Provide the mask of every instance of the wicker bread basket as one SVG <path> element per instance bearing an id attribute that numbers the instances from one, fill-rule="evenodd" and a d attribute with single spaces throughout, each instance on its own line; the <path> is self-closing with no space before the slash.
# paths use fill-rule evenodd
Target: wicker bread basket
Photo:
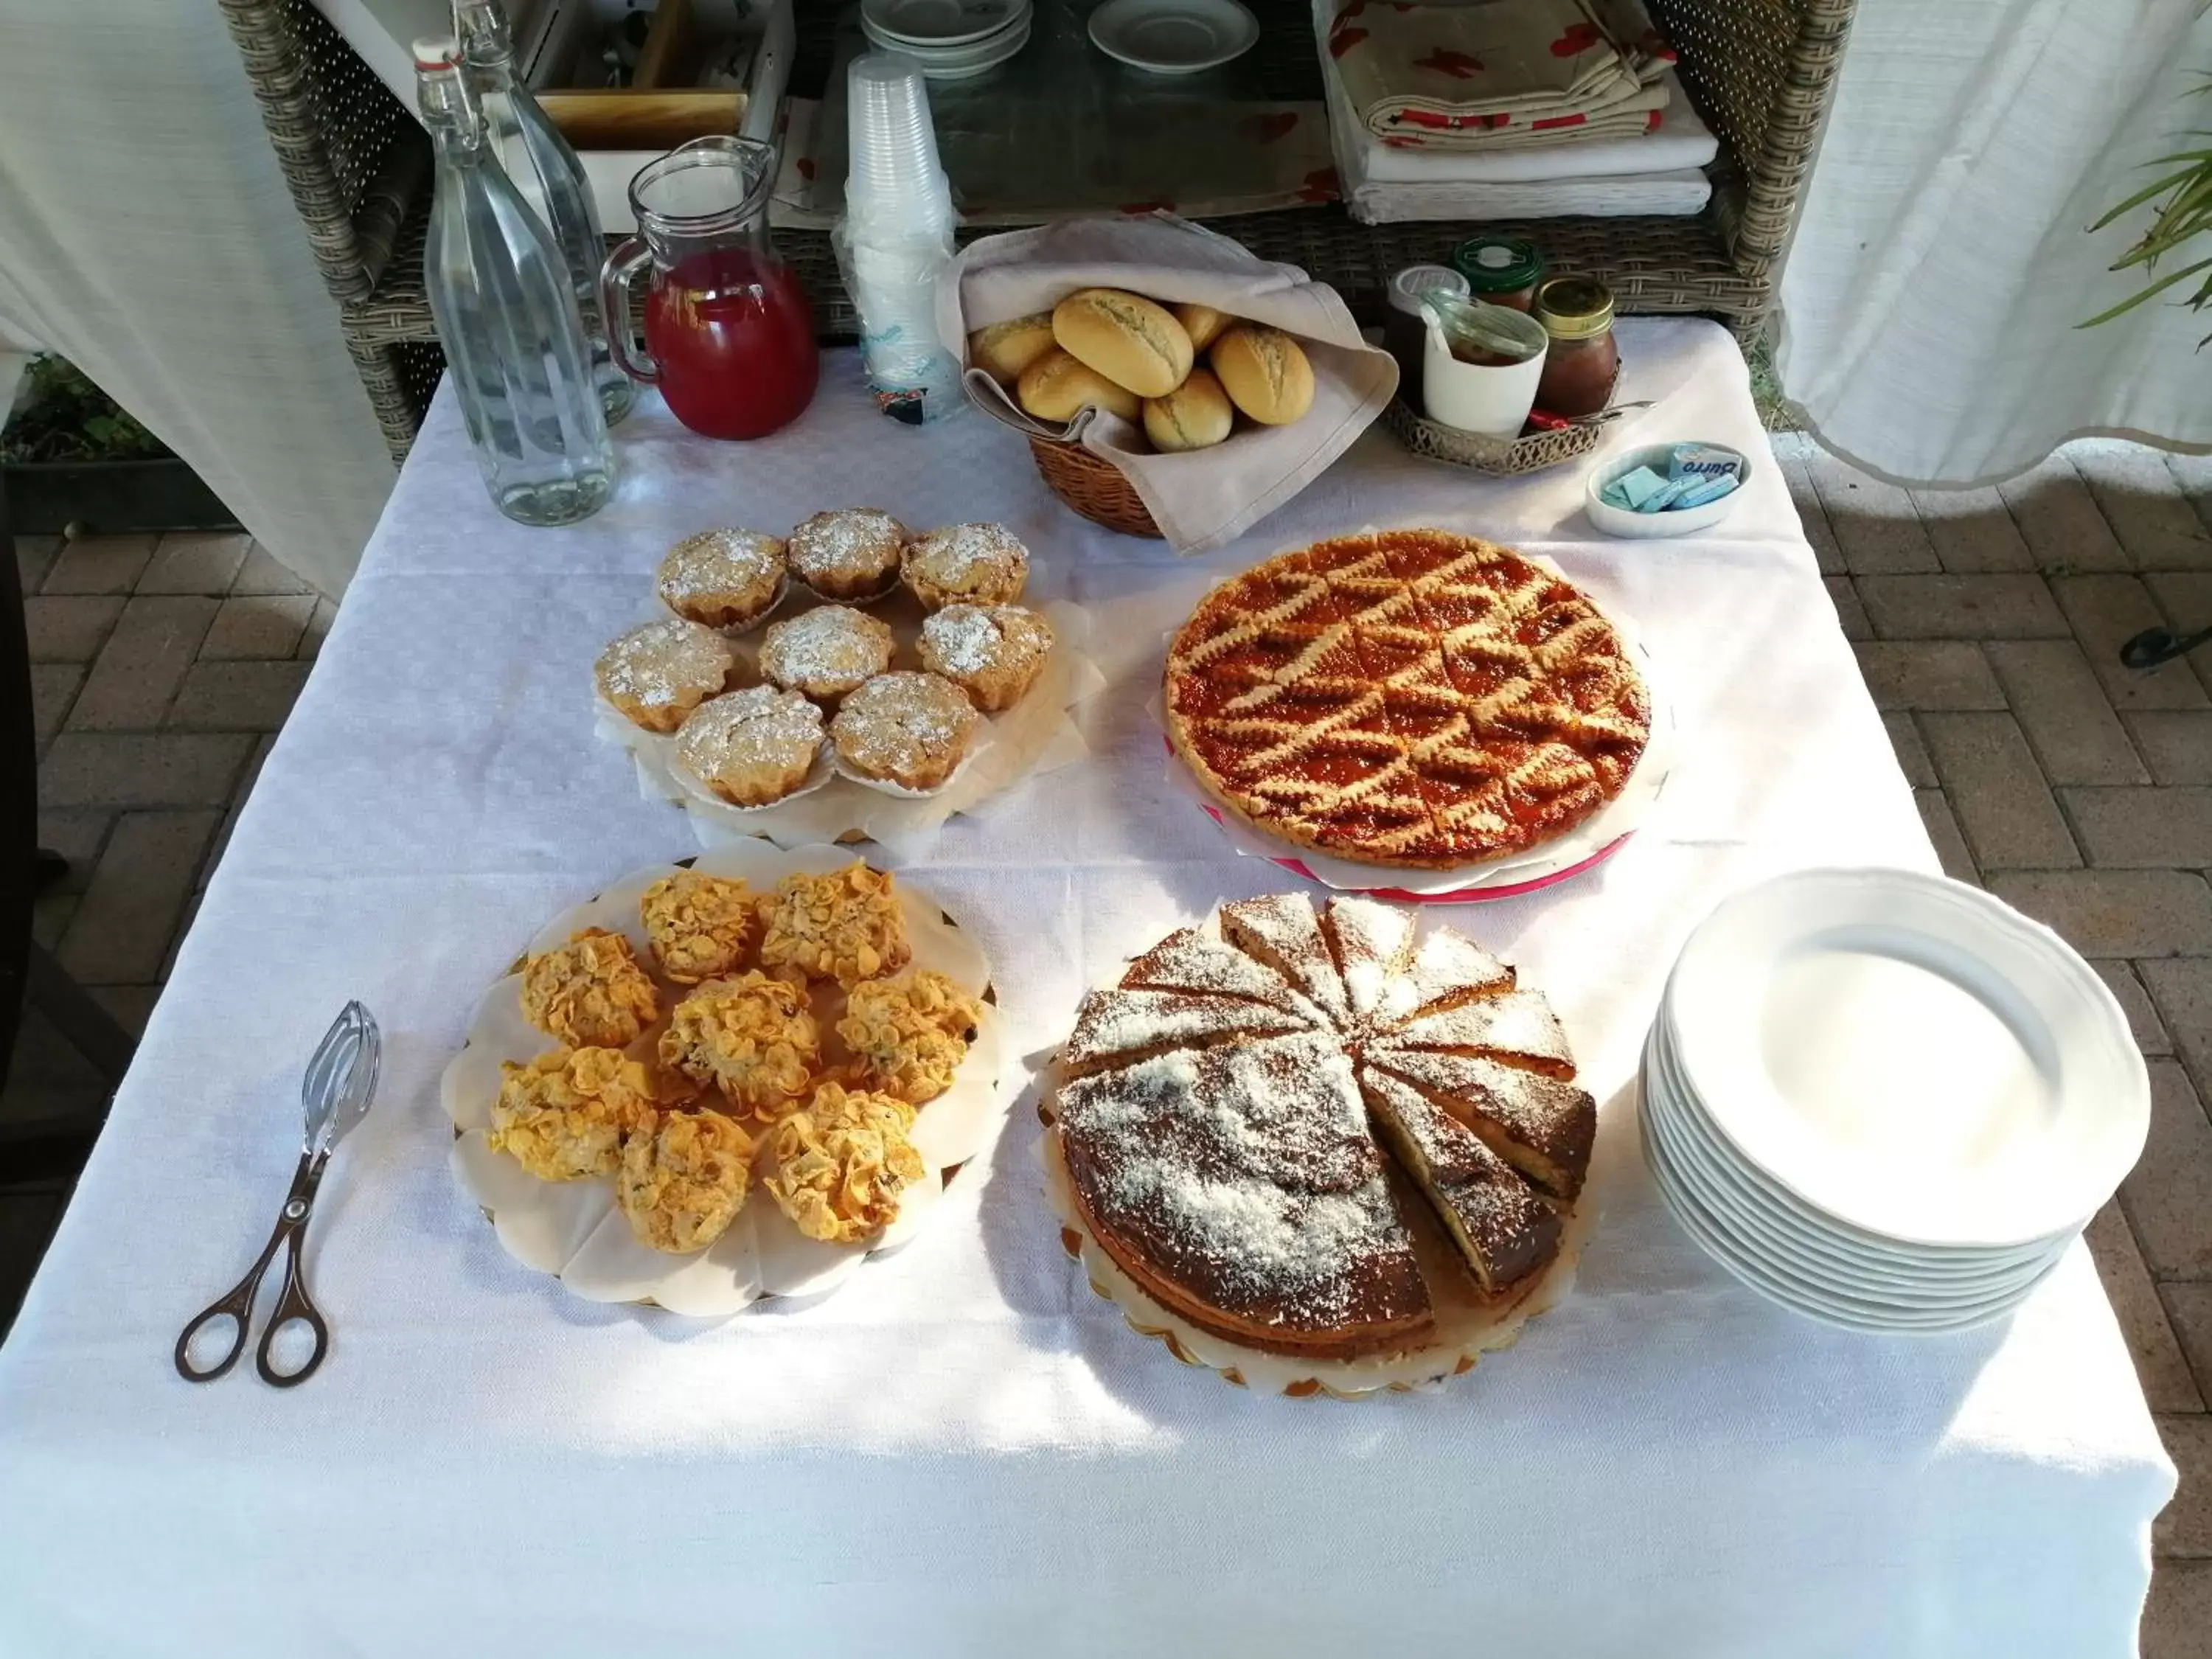
<path id="1" fill-rule="evenodd" d="M 1121 534 L 1159 539 L 1163 536 L 1130 481 L 1117 468 L 1079 444 L 1032 437 L 1028 441 L 1037 467 L 1048 489 L 1070 509 L 1084 518 Z"/>

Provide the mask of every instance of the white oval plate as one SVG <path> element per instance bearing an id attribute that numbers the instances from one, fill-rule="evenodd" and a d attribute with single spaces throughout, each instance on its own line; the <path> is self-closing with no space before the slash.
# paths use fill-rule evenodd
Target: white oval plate
<path id="1" fill-rule="evenodd" d="M 1643 514 L 1620 508 L 1601 498 L 1602 486 L 1644 465 L 1664 474 L 1675 443 L 1652 445 L 1632 449 L 1593 470 L 1587 481 L 1585 508 L 1592 525 L 1601 532 L 1618 538 L 1643 539 L 1679 537 L 1711 526 L 1726 516 L 1742 495 L 1753 475 L 1753 460 L 1731 447 L 1706 441 L 1679 441 L 1697 442 L 1736 457 L 1739 470 L 1737 488 L 1718 499 L 1692 508 Z"/>
<path id="2" fill-rule="evenodd" d="M 980 40 L 1011 26 L 1030 15 L 1031 0 L 863 0 L 862 18 L 870 33 L 898 42 L 933 48 L 953 46 Z"/>
<path id="3" fill-rule="evenodd" d="M 921 1107 L 909 1135 L 932 1174 L 902 1193 L 896 1218 L 878 1237 L 847 1247 L 805 1237 L 756 1181 L 735 1223 L 711 1248 L 684 1256 L 655 1251 L 638 1243 L 616 1206 L 611 1181 L 541 1182 L 485 1143 L 503 1060 L 526 1060 L 557 1045 L 522 1018 L 519 975 L 498 980 L 481 998 L 463 1048 L 445 1068 L 440 1091 L 456 1136 L 448 1160 L 460 1185 L 490 1218 L 501 1246 L 522 1265 L 560 1277 L 565 1287 L 587 1301 L 650 1304 L 696 1317 L 728 1317 L 763 1296 L 815 1297 L 832 1290 L 872 1255 L 897 1248 L 916 1234 L 961 1167 L 981 1152 L 1006 1109 L 1005 1074 L 1011 1062 L 995 1002 L 986 1000 L 976 1037 L 947 1091 Z M 979 998 L 990 989 L 990 967 L 969 934 L 955 926 L 935 902 L 902 880 L 897 883 L 916 967 L 937 969 Z M 633 872 L 550 921 L 529 941 L 527 953 L 549 949 L 589 926 L 623 933 L 644 960 L 651 957 L 636 908 L 641 894 L 678 866 L 663 864 Z M 768 889 L 787 874 L 840 869 L 855 861 L 852 850 L 823 846 L 785 850 L 748 839 L 700 854 L 690 867 Z"/>
<path id="4" fill-rule="evenodd" d="M 1916 1243 L 1999 1249 L 2031 1244 L 2081 1224 L 2107 1199 L 2142 1152 L 2150 1118 L 2148 1076 L 2123 1013 L 2106 985 L 2056 933 L 1976 888 L 1905 870 L 1804 870 L 1764 883 L 1724 902 L 1691 934 L 1671 978 L 1666 1002 L 1674 1060 L 1715 1127 L 1741 1155 L 1815 1208 L 1869 1231 Z"/>
<path id="5" fill-rule="evenodd" d="M 1255 15 L 1237 0 L 1109 0 L 1091 14 L 1087 28 L 1091 42 L 1109 57 L 1134 68 L 1161 75 L 1192 75 L 1227 64 L 1250 49 L 1259 40 L 1260 28 Z"/>

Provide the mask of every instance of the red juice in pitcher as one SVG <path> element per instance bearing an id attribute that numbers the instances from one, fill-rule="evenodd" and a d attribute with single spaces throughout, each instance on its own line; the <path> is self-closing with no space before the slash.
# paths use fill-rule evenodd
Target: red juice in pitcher
<path id="1" fill-rule="evenodd" d="M 629 316 L 629 284 L 649 272 L 644 313 L 644 356 L 640 357 L 627 327 L 614 330 L 610 340 L 617 362 L 635 380 L 659 387 L 672 413 L 686 427 L 705 436 L 727 440 L 757 439 L 779 429 L 805 410 L 816 390 L 819 362 L 809 301 L 797 279 L 776 252 L 766 223 L 776 153 L 770 145 L 742 137 L 712 136 L 691 141 L 640 170 L 628 192 L 639 231 L 610 255 L 601 272 L 602 302 L 611 318 Z"/>
<path id="2" fill-rule="evenodd" d="M 780 263 L 760 263 L 747 249 L 723 248 L 694 253 L 655 279 L 644 309 L 646 347 L 659 368 L 659 386 L 672 412 L 690 429 L 714 438 L 740 440 L 761 437 L 787 424 L 807 407 L 817 385 L 818 356 L 809 303 L 795 276 Z"/>

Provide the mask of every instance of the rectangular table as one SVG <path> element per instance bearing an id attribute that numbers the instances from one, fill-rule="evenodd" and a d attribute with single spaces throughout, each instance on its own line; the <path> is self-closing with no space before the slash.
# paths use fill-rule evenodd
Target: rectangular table
<path id="1" fill-rule="evenodd" d="M 2113 1317 L 2081 1247 L 2008 1323 L 1946 1340 L 1875 1339 L 1832 1331 L 1767 1306 L 1709 1262 L 1669 1220 L 1635 1151 L 1634 1060 L 1662 978 L 1686 932 L 1721 896 L 1772 872 L 1826 862 L 1936 863 L 1777 471 L 1763 465 L 1726 521 L 1692 540 L 1604 542 L 1578 514 L 1583 468 L 1496 483 L 1413 460 L 1377 429 L 1300 498 L 1218 555 L 1188 562 L 1077 520 L 1043 490 L 1018 440 L 980 416 L 908 431 L 875 415 L 842 353 L 799 424 L 762 443 L 719 446 L 682 433 L 651 398 L 622 430 L 619 497 L 582 526 L 526 532 L 495 516 L 441 392 L 313 676 L 245 813 L 0 1365 L 0 1651 L 13 1656 L 712 1653 L 1345 1655 L 1382 1651 L 1921 1656 L 2128 1655 L 2148 1569 L 2148 1522 L 2173 1486 Z M 1445 912 L 1552 996 L 1602 1107 L 1594 1229 L 1573 1292 L 1508 1350 L 1436 1391 L 1346 1403 L 1254 1396 L 1135 1336 L 1064 1255 L 1041 1189 L 1030 1097 L 921 1238 L 810 1308 L 764 1304 L 718 1326 L 581 1301 L 510 1261 L 451 1178 L 436 1082 L 475 1000 L 544 919 L 630 869 L 696 850 L 676 810 L 640 799 L 625 757 L 592 735 L 589 666 L 603 642 L 647 612 L 653 562 L 677 536 L 718 522 L 779 530 L 819 507 L 866 501 L 915 524 L 1000 519 L 1035 550 L 1034 592 L 1090 606 L 1111 688 L 1086 709 L 1092 756 L 953 823 L 911 872 L 984 940 L 1018 1051 L 1040 1059 L 1064 1036 L 1086 984 L 1217 900 L 1297 884 L 1229 845 L 1170 781 L 1147 702 L 1166 635 L 1209 583 L 1276 550 L 1364 526 L 1434 522 L 1547 554 L 1639 629 L 1680 727 L 1675 770 L 1646 825 L 1610 862 L 1550 892 Z M 181 1382 L 168 1357 L 181 1322 L 238 1275 L 271 1222 L 296 1153 L 299 1068 L 337 1006 L 359 996 L 388 1034 L 381 1098 L 324 1184 L 310 1273 L 335 1340 L 324 1370 L 299 1390 Z M 1640 319 L 1621 325 L 1630 396 L 1663 399 L 1608 446 L 1695 435 L 1765 455 L 1740 357 L 1711 324 Z"/>

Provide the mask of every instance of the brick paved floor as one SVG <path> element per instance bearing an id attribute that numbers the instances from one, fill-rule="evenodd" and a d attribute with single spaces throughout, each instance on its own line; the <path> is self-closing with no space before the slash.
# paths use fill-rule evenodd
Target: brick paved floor
<path id="1" fill-rule="evenodd" d="M 307 673 L 334 611 L 240 533 L 17 539 L 31 656 L 34 720 L 40 751 L 40 842 L 70 859 L 70 876 L 37 902 L 34 934 L 133 1033 L 142 1030 L 236 813 Z M 21 1121 L 61 1115 L 100 1097 L 93 1071 L 35 1014 L 27 1012 L 11 1071 L 0 1088 L 0 1118 Z M 4 1331 L 66 1198 L 68 1182 L 0 1189 L 0 1333 Z"/>
<path id="2" fill-rule="evenodd" d="M 2212 459 L 2172 458 L 2124 442 L 2080 442 L 2002 487 L 1960 493 L 1905 491 L 1857 473 L 1796 436 L 1774 441 L 1837 608 L 1948 870 L 2051 922 L 2094 962 L 2129 1012 L 2155 1085 L 2154 1126 L 2144 1159 L 2089 1235 L 2153 1410 L 2183 1475 L 2181 1492 L 2154 1530 L 2157 1567 L 2143 1639 L 2146 1659 L 2212 1657 L 2212 647 L 2145 676 L 2118 665 L 2118 643 L 2144 626 L 2212 623 Z M 43 839 L 73 860 L 72 878 L 40 904 L 38 933 L 131 1026 L 142 1024 L 261 757 L 289 709 L 332 612 L 243 537 L 170 536 L 23 546 L 41 744 Z M 0 1195 L 0 1326 L 5 1323 L 65 1197 L 54 1190 Z M 0 1113 L 30 1111 L 90 1080 L 57 1039 L 33 1027 L 0 1098 Z"/>

